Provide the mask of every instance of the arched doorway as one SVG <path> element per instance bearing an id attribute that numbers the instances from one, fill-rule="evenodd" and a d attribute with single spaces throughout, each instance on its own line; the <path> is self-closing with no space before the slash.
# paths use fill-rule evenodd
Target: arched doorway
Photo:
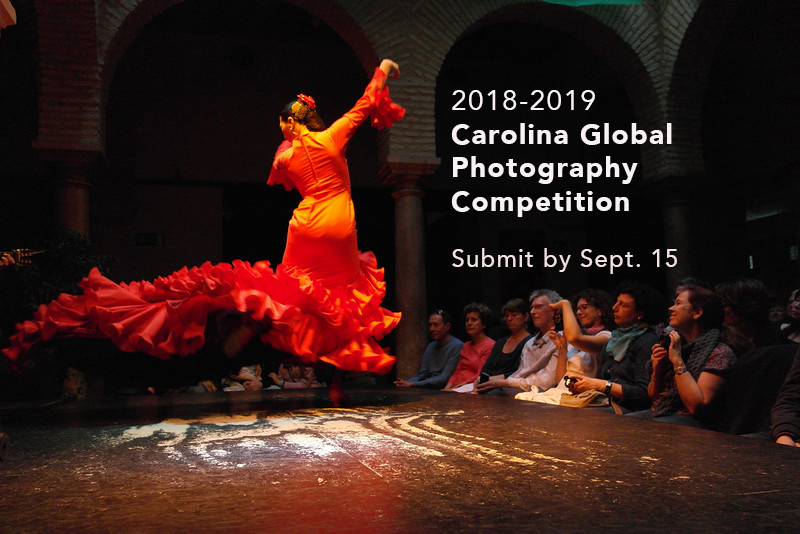
<path id="1" fill-rule="evenodd" d="M 189 264 L 235 259 L 280 261 L 285 239 L 286 225 L 299 198 L 297 193 L 266 187 L 265 181 L 274 151 L 281 140 L 276 114 L 282 105 L 300 92 L 315 95 L 324 118 L 331 122 L 349 108 L 361 92 L 367 78 L 355 53 L 332 29 L 302 9 L 285 2 L 258 0 L 239 2 L 225 10 L 210 0 L 188 0 L 165 10 L 142 29 L 116 66 L 109 92 L 107 112 L 107 151 L 109 168 L 104 181 L 97 186 L 93 207 L 93 236 L 98 245 L 120 257 L 120 278 L 149 278 Z M 359 213 L 359 229 L 373 228 L 370 218 L 392 204 L 388 194 L 376 195 L 367 186 L 377 169 L 376 134 L 367 127 L 355 137 L 348 152 Z M 377 244 L 362 230 L 365 248 L 375 249 L 382 262 L 391 262 L 392 245 L 383 232 Z"/>
<path id="2" fill-rule="evenodd" d="M 469 169 L 454 176 L 452 157 L 473 157 L 487 166 L 493 162 L 571 163 L 612 161 L 633 164 L 642 160 L 638 149 L 629 145 L 586 146 L 579 138 L 583 125 L 608 123 L 612 129 L 629 129 L 637 120 L 632 97 L 606 60 L 574 36 L 552 26 L 537 23 L 534 16 L 526 20 L 506 21 L 479 28 L 463 37 L 452 49 L 443 64 L 437 83 L 437 154 L 443 162 L 437 174 L 430 180 L 426 197 L 429 213 L 428 235 L 429 299 L 455 310 L 470 300 L 484 300 L 497 309 L 507 298 L 524 297 L 535 287 L 553 287 L 567 294 L 587 285 L 606 287 L 615 285 L 623 276 L 643 278 L 659 285 L 663 274 L 647 268 L 611 273 L 606 269 L 577 267 L 583 247 L 593 247 L 595 253 L 630 252 L 648 255 L 660 238 L 660 215 L 647 202 L 640 170 L 627 186 L 619 179 L 595 179 L 592 184 L 567 172 L 562 178 L 537 175 L 527 178 L 506 173 L 500 177 L 471 178 Z M 457 213 L 451 205 L 454 191 L 469 191 L 470 197 L 519 196 L 539 197 L 593 192 L 594 197 L 630 197 L 630 213 L 561 211 L 530 212 L 519 218 L 516 213 L 478 212 Z M 534 132 L 534 144 L 506 143 L 458 145 L 453 139 L 453 128 L 460 123 L 470 126 L 458 136 L 464 141 L 464 132 L 493 129 Z M 474 268 L 452 266 L 454 248 L 470 254 L 483 254 L 482 248 L 490 255 L 532 252 L 531 266 Z M 572 266 L 564 272 L 543 266 L 542 255 L 544 247 L 551 253 L 572 254 Z M 512 111 L 504 109 L 505 90 L 514 90 L 519 105 Z M 544 130 L 551 133 L 550 142 L 537 142 L 535 133 Z M 469 100 L 469 93 L 484 97 L 480 111 Z M 453 109 L 462 92 L 467 94 L 461 110 Z M 556 142 L 559 130 L 566 133 L 567 145 Z M 533 110 L 535 99 L 542 97 L 539 110 Z M 619 42 L 620 53 L 633 53 Z M 585 18 L 584 23 L 594 26 L 595 22 Z"/>

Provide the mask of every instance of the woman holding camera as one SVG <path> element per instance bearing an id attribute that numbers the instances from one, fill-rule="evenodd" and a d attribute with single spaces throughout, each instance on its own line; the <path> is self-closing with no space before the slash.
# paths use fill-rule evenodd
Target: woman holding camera
<path id="1" fill-rule="evenodd" d="M 651 404 L 646 391 L 649 377 L 646 371 L 646 364 L 650 356 L 650 347 L 659 340 L 651 326 L 663 308 L 662 299 L 658 292 L 646 285 L 636 282 L 625 282 L 618 287 L 616 301 L 612 308 L 614 322 L 618 326 L 600 352 L 600 369 L 598 373 L 599 378 L 587 377 L 578 377 L 569 387 L 571 393 L 578 394 L 588 391 L 600 391 L 613 401 L 614 412 L 625 413 L 645 409 Z"/>
<path id="2" fill-rule="evenodd" d="M 724 386 L 728 372 L 735 361 L 735 353 L 724 341 L 724 333 L 721 329 L 724 316 L 722 301 L 713 291 L 699 287 L 690 286 L 678 295 L 669 311 L 669 324 L 674 330 L 670 331 L 668 341 L 653 345 L 651 357 L 646 370 L 652 375 L 647 390 L 652 403 L 651 409 L 629 415 L 647 419 L 699 427 L 709 427 L 711 422 L 710 407 Z"/>

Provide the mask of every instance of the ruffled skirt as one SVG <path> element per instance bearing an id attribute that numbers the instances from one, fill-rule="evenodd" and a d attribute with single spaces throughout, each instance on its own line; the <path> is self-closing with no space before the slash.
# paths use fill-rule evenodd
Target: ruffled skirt
<path id="1" fill-rule="evenodd" d="M 18 324 L 9 348 L 3 351 L 14 369 L 20 369 L 26 357 L 36 345 L 59 336 L 73 336 L 108 339 L 125 352 L 141 352 L 165 359 L 175 355 L 187 355 L 198 351 L 205 343 L 205 329 L 209 314 L 225 310 L 236 310 L 249 316 L 263 325 L 262 341 L 281 351 L 295 355 L 310 363 L 323 360 L 345 370 L 363 371 L 384 374 L 394 365 L 394 357 L 376 343 L 399 323 L 400 313 L 392 312 L 380 306 L 385 293 L 383 274 L 371 252 L 359 254 L 360 272 L 353 282 L 344 286 L 327 287 L 311 278 L 301 269 L 280 265 L 274 271 L 268 262 L 251 263 L 236 260 L 232 263 L 206 264 L 189 269 L 185 268 L 155 280 L 118 284 L 105 277 L 95 267 L 81 283 L 82 295 L 63 294 L 48 305 L 41 305 L 32 320 Z"/>

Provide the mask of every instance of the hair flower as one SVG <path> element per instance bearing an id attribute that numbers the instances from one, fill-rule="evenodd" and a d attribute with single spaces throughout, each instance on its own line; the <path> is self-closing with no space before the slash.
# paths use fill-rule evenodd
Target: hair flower
<path id="1" fill-rule="evenodd" d="M 302 94 L 298 94 L 297 97 L 298 102 L 305 104 L 310 110 L 315 110 L 316 106 L 314 99 L 310 96 Z"/>

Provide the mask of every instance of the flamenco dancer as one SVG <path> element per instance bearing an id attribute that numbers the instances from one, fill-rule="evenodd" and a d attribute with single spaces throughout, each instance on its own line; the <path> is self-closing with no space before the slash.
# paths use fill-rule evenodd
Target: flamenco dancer
<path id="1" fill-rule="evenodd" d="M 224 329 L 221 345 L 226 356 L 234 357 L 257 335 L 262 342 L 311 364 L 321 361 L 332 364 L 339 370 L 329 393 L 335 406 L 346 398 L 337 382 L 342 369 L 384 374 L 394 365 L 394 358 L 376 342 L 398 325 L 401 316 L 380 306 L 386 291 L 382 273 L 372 252 L 359 253 L 349 174 L 345 154 L 349 139 L 369 116 L 374 127 L 385 129 L 404 116 L 405 110 L 390 100 L 387 79 L 399 77 L 399 65 L 385 58 L 353 108 L 327 128 L 317 112 L 314 98 L 301 94 L 281 110 L 279 124 L 285 140 L 278 148 L 267 183 L 298 190 L 303 198 L 290 220 L 283 262 L 273 270 L 265 260 L 254 265 L 239 260 L 181 270 L 157 280 L 116 284 L 94 269 L 81 281 L 82 295 L 63 294 L 48 305 L 41 305 L 32 320 L 18 324 L 9 348 L 2 351 L 17 371 L 36 348 L 55 338 L 71 337 L 107 339 L 124 352 L 145 354 L 163 359 L 196 353 L 207 344 L 207 321 L 210 327 L 214 317 L 240 317 L 233 328 L 210 328 L 213 336 Z"/>

